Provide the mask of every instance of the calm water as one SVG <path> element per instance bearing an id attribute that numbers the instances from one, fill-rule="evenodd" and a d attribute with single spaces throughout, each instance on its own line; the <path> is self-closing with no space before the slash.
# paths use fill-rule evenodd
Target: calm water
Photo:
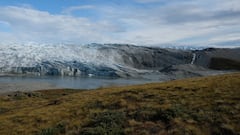
<path id="1" fill-rule="evenodd" d="M 159 81 L 160 80 L 155 78 L 149 77 L 153 79 L 136 79 L 116 78 L 104 78 L 80 77 L 53 77 L 49 76 L 39 77 L 28 77 L 30 76 L 24 77 L 17 76 L 13 77 L 12 76 L 10 77 L 0 77 L 0 87 L 4 85 L 6 90 L 6 88 L 10 87 L 9 84 L 24 84 L 24 85 L 27 89 L 28 85 L 30 88 L 30 85 L 28 84 L 34 85 L 38 84 L 39 85 L 44 84 L 48 84 L 48 86 L 50 86 L 58 88 L 63 88 L 82 89 L 93 89 L 102 87 L 115 86 L 120 86 L 137 84 L 141 84 Z M 18 85 L 15 86 L 18 87 Z M 5 86 L 6 85 L 7 83 L 7 86 Z"/>

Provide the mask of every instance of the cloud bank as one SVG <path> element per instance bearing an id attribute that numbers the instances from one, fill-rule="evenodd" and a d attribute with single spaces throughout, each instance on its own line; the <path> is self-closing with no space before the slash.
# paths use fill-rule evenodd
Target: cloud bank
<path id="1" fill-rule="evenodd" d="M 225 43 L 237 45 L 240 40 L 240 0 L 188 0 L 180 1 L 174 0 L 170 1 L 164 0 L 134 0 L 135 4 L 124 4 L 100 5 L 77 5 L 63 9 L 61 13 L 55 14 L 46 11 L 42 11 L 31 7 L 21 6 L 0 6 L 0 38 L 2 42 L 27 42 L 31 41 L 35 42 L 72 43 L 85 44 L 94 42 L 101 43 L 126 43 L 144 45 L 159 45 L 167 43 L 195 45 L 213 45 L 217 44 L 222 45 Z"/>

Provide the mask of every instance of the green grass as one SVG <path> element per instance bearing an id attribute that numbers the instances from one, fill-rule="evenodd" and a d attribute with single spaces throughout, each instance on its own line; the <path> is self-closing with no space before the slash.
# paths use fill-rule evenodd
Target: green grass
<path id="1" fill-rule="evenodd" d="M 232 73 L 234 74 L 179 80 L 162 83 L 154 83 L 150 84 L 120 87 L 103 88 L 95 90 L 86 91 L 68 90 L 49 90 L 30 92 L 18 92 L 7 95 L 0 96 L 0 135 L 8 134 L 17 135 L 21 134 L 50 135 L 76 135 L 80 134 L 85 135 L 125 135 L 150 135 L 154 134 L 165 135 L 183 135 L 187 134 L 192 135 L 240 135 L 240 73 Z"/>

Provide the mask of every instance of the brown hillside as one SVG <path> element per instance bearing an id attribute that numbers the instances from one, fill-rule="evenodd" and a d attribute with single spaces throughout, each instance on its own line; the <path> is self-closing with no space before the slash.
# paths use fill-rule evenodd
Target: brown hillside
<path id="1" fill-rule="evenodd" d="M 147 134 L 154 135 L 183 135 L 187 134 L 192 135 L 240 135 L 240 72 L 226 75 L 180 80 L 163 83 L 159 83 L 122 87 L 109 88 L 86 91 L 64 90 L 39 91 L 35 92 L 18 92 L 7 95 L 0 96 L 0 135 L 15 134 L 32 134 L 43 135 L 66 134 L 99 135 L 104 134 L 113 135 L 122 134 L 143 135 Z"/>

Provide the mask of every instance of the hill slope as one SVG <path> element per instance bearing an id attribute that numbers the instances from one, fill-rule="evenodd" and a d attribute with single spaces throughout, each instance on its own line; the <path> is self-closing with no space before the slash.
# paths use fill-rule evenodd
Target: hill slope
<path id="1" fill-rule="evenodd" d="M 211 58 L 211 61 L 209 66 L 211 69 L 224 70 L 222 69 L 227 70 L 231 69 L 240 70 L 240 63 L 239 61 L 235 61 L 230 59 L 223 58 L 219 58 L 213 57 L 215 58 Z"/>
<path id="2" fill-rule="evenodd" d="M 81 134 L 85 135 L 96 134 L 152 134 L 169 135 L 176 134 L 180 135 L 185 134 L 206 135 L 210 134 L 221 135 L 240 135 L 240 73 L 235 73 L 226 75 L 180 80 L 163 83 L 158 83 L 134 86 L 110 88 L 87 91 L 63 90 L 40 91 L 24 93 L 20 92 L 12 93 L 8 95 L 2 95 L 0 98 L 0 134 L 37 134 L 41 135 L 64 134 Z"/>

